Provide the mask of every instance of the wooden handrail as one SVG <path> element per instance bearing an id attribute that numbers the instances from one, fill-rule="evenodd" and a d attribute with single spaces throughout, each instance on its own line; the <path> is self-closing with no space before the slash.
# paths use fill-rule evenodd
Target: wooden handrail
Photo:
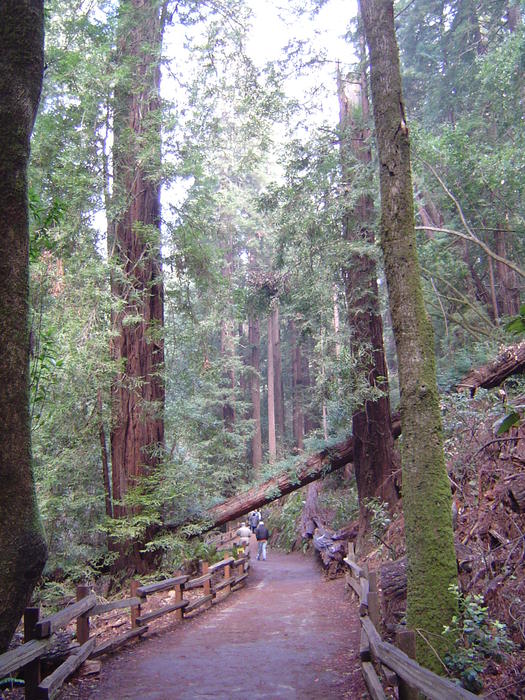
<path id="1" fill-rule="evenodd" d="M 34 639 L 18 647 L 0 655 L 0 679 L 8 675 L 42 656 L 52 644 L 52 641 L 48 639 Z"/>
<path id="2" fill-rule="evenodd" d="M 136 581 L 131 582 L 131 596 L 124 599 L 98 604 L 95 596 L 86 585 L 77 587 L 77 602 L 58 612 L 39 620 L 39 608 L 27 608 L 24 619 L 26 642 L 19 647 L 0 655 L 0 679 L 22 668 L 27 669 L 31 664 L 35 665 L 35 673 L 31 675 L 31 682 L 26 682 L 25 693 L 27 700 L 37 700 L 53 698 L 64 681 L 89 657 L 95 658 L 118 649 L 133 638 L 142 637 L 149 628 L 146 623 L 174 611 L 182 619 L 182 612 L 192 612 L 213 601 L 218 591 L 226 589 L 226 596 L 235 587 L 240 586 L 249 574 L 243 573 L 249 556 L 243 556 L 236 560 L 232 557 L 227 557 L 222 561 L 209 567 L 206 562 L 202 562 L 203 576 L 190 580 L 188 575 L 178 576 L 142 586 Z M 61 666 L 41 682 L 39 660 L 55 642 L 50 635 L 77 618 L 77 636 L 80 643 Z M 89 618 L 111 611 L 130 607 L 132 628 L 119 636 L 96 646 L 96 637 L 90 637 Z M 141 607 L 148 595 L 175 588 L 175 602 L 142 614 Z M 183 599 L 183 591 L 202 587 L 205 594 L 192 601 Z M 213 586 L 213 591 L 211 584 L 212 576 L 224 570 L 224 579 Z M 238 575 L 232 575 L 231 566 L 238 568 Z"/>
<path id="3" fill-rule="evenodd" d="M 71 605 L 64 609 L 37 622 L 35 626 L 35 635 L 37 639 L 47 638 L 57 630 L 66 625 L 72 620 L 87 612 L 96 605 L 96 597 L 93 593 Z"/>
<path id="4" fill-rule="evenodd" d="M 179 576 L 143 586 L 140 586 L 137 590 L 137 596 L 144 597 L 148 595 L 173 588 L 178 585 L 186 584 L 190 576 Z"/>
<path id="5" fill-rule="evenodd" d="M 204 575 L 194 579 L 189 580 L 184 587 L 185 590 L 193 590 L 191 589 L 202 587 L 206 582 L 211 580 L 212 574 L 208 573 Z"/>
<path id="6" fill-rule="evenodd" d="M 472 700 L 480 697 L 457 685 L 448 679 L 438 675 L 423 667 L 396 646 L 382 640 L 376 626 L 379 622 L 379 608 L 376 587 L 376 573 L 371 571 L 369 582 L 365 570 L 349 558 L 345 558 L 344 561 L 359 580 L 350 577 L 347 581 L 360 599 L 360 618 L 362 629 L 360 645 L 360 656 L 364 678 L 371 696 L 378 699 L 385 697 L 377 675 L 370 660 L 381 663 L 397 675 L 399 684 L 405 683 L 431 700 Z"/>
<path id="7" fill-rule="evenodd" d="M 209 566 L 208 572 L 213 574 L 220 570 L 226 566 L 233 564 L 235 560 L 234 559 L 233 557 L 228 557 L 228 558 Z"/>

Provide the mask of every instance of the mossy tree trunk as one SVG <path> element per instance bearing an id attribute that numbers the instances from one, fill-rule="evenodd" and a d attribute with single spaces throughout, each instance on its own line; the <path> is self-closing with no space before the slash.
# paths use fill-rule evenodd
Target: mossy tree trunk
<path id="1" fill-rule="evenodd" d="M 393 2 L 386 0 L 360 0 L 371 64 L 371 84 L 380 169 L 381 209 L 381 239 L 399 367 L 402 426 L 403 498 L 407 550 L 408 602 L 408 626 L 417 630 L 417 659 L 436 672 L 442 672 L 442 665 L 435 655 L 444 653 L 443 625 L 448 624 L 456 610 L 456 601 L 449 588 L 457 579 L 451 512 L 451 495 L 444 460 L 439 399 L 436 382 L 433 331 L 424 306 L 416 248 L 409 140 L 402 95 L 398 50 L 394 27 Z"/>
<path id="2" fill-rule="evenodd" d="M 27 170 L 30 148 L 30 139 L 41 91 L 43 71 L 44 21 L 42 0 L 4 0 L 0 5 L 0 319 L 0 593 L 0 653 L 6 649 L 45 564 L 47 552 L 36 500 L 31 461 L 29 402 L 29 357 L 28 296 L 29 292 Z"/>
<path id="3" fill-rule="evenodd" d="M 115 213 L 112 290 L 118 306 L 112 317 L 113 332 L 112 355 L 118 365 L 118 373 L 112 387 L 112 427 L 111 438 L 113 511 L 116 518 L 134 514 L 138 509 L 127 507 L 123 500 L 131 488 L 158 466 L 164 442 L 164 389 L 163 290 L 160 255 L 160 152 L 160 59 L 163 21 L 158 3 L 145 0 L 133 0 L 120 3 L 118 36 L 119 78 L 115 91 L 113 160 L 114 164 L 114 182 L 113 201 Z M 141 544 L 137 543 L 127 555 L 122 548 L 119 566 L 129 565 L 137 571 L 146 570 L 153 564 L 151 557 L 140 552 Z"/>

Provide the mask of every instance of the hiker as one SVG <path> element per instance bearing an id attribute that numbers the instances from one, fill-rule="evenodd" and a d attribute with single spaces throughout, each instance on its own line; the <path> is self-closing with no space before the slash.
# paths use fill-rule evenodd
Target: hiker
<path id="1" fill-rule="evenodd" d="M 261 518 L 261 514 L 256 510 L 251 512 L 249 519 L 250 526 L 253 533 L 255 533 L 256 530 L 258 525 Z"/>
<path id="2" fill-rule="evenodd" d="M 235 534 L 239 537 L 239 544 L 244 548 L 245 552 L 249 547 L 251 532 L 250 528 L 246 524 L 246 522 L 242 522 L 240 527 Z"/>
<path id="3" fill-rule="evenodd" d="M 258 544 L 257 560 L 266 560 L 266 556 L 267 542 L 270 533 L 262 520 L 258 523 L 255 533 Z"/>

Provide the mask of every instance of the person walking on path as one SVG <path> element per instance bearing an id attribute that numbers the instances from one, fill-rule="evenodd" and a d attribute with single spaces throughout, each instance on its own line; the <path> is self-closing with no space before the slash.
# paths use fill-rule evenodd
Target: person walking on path
<path id="1" fill-rule="evenodd" d="M 256 530 L 259 523 L 261 519 L 261 515 L 259 511 L 255 510 L 250 514 L 249 523 L 252 531 L 254 534 Z"/>
<path id="2" fill-rule="evenodd" d="M 249 547 L 251 535 L 251 531 L 249 527 L 247 527 L 246 523 L 242 522 L 240 527 L 235 534 L 239 537 L 239 545 L 242 546 L 245 551 L 247 551 Z"/>
<path id="3" fill-rule="evenodd" d="M 263 521 L 261 520 L 258 525 L 255 533 L 258 544 L 257 560 L 266 560 L 267 541 L 269 537 L 269 532 Z"/>

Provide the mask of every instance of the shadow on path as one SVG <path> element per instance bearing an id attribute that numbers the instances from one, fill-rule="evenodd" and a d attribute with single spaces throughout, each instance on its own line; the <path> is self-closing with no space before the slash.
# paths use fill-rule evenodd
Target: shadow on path
<path id="1" fill-rule="evenodd" d="M 298 554 L 287 555 L 269 549 L 267 562 L 252 560 L 252 567 L 246 588 L 196 618 L 161 635 L 153 636 L 104 662 L 100 681 L 88 696 L 94 700 L 212 700 L 273 700 L 338 699 L 357 700 L 366 696 L 358 664 L 359 622 L 355 606 L 344 591 L 344 580 L 325 581 L 314 559 Z"/>

